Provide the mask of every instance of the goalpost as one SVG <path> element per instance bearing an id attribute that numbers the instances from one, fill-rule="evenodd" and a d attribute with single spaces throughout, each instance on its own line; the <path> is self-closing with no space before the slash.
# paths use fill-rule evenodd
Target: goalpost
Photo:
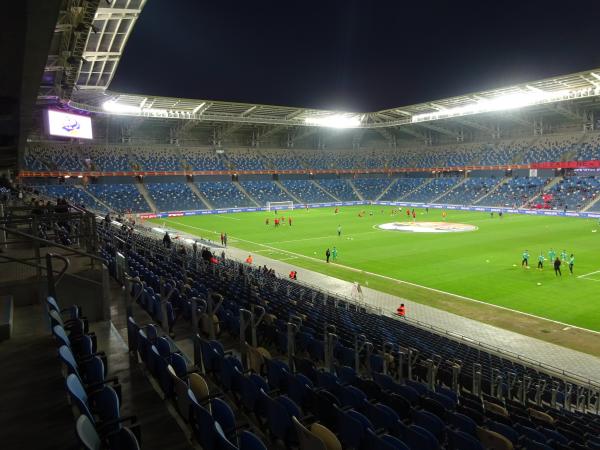
<path id="1" fill-rule="evenodd" d="M 294 209 L 294 205 L 293 201 L 278 201 L 274 202 L 268 202 L 266 203 L 266 207 L 267 211 L 278 210 L 285 210 Z"/>

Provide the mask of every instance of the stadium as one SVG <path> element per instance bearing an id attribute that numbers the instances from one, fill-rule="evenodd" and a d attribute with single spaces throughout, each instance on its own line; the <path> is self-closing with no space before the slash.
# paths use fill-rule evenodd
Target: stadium
<path id="1" fill-rule="evenodd" d="M 148 0 L 54 0 L 13 6 L 10 50 L 1 46 L 14 67 L 0 82 L 0 308 L 0 354 L 4 362 L 1 442 L 8 448 L 161 449 L 456 449 L 600 449 L 600 255 L 600 68 L 379 110 L 351 111 L 144 94 L 113 89 L 112 83 L 138 21 L 143 19 Z"/>

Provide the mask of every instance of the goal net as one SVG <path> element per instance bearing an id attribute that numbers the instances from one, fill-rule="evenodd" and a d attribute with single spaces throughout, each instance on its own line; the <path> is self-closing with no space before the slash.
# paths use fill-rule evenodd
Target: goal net
<path id="1" fill-rule="evenodd" d="M 293 201 L 280 201 L 278 202 L 267 202 L 266 205 L 267 211 L 278 210 L 283 210 L 294 209 L 294 205 Z"/>

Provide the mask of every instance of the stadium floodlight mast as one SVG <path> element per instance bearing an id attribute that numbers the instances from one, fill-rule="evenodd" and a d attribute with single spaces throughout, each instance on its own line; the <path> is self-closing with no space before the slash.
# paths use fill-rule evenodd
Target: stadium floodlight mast
<path id="1" fill-rule="evenodd" d="M 356 115 L 338 114 L 326 116 L 318 117 L 309 117 L 305 119 L 305 124 L 310 125 L 334 128 L 356 128 L 360 126 L 362 121 L 362 117 Z"/>

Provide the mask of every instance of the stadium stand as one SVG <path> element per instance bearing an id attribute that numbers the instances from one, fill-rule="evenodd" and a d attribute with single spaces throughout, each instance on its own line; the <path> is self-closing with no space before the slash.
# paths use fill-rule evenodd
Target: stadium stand
<path id="1" fill-rule="evenodd" d="M 437 203 L 464 205 L 470 205 L 476 200 L 487 194 L 491 189 L 500 182 L 497 178 L 478 177 L 467 179 L 460 188 L 455 189 L 437 199 Z"/>
<path id="2" fill-rule="evenodd" d="M 546 202 L 540 195 L 530 202 L 534 205 L 541 205 L 545 208 L 556 209 L 561 210 L 565 209 L 573 211 L 582 209 L 588 203 L 595 199 L 600 192 L 600 180 L 594 177 L 570 176 L 562 179 L 556 184 L 545 190 L 544 195 L 549 197 Z"/>
<path id="3" fill-rule="evenodd" d="M 149 211 L 150 208 L 134 184 L 91 184 L 85 187 L 90 193 L 116 211 L 121 213 L 128 212 L 136 213 Z"/>
<path id="4" fill-rule="evenodd" d="M 379 196 L 390 183 L 394 179 L 390 178 L 357 178 L 352 180 L 353 184 L 365 199 L 370 200 L 376 200 Z"/>
<path id="5" fill-rule="evenodd" d="M 190 149 L 186 149 L 184 153 L 184 160 L 183 167 L 187 170 L 226 170 L 227 168 L 223 159 L 223 158 L 207 149 L 192 148 Z"/>
<path id="6" fill-rule="evenodd" d="M 293 200 L 272 181 L 254 181 L 241 181 L 240 183 L 252 198 L 254 198 L 262 207 L 269 201 L 289 201 Z"/>
<path id="7" fill-rule="evenodd" d="M 400 177 L 381 198 L 381 200 L 386 201 L 394 201 L 402 199 L 410 192 L 416 189 L 421 185 L 428 182 L 432 179 L 424 178 Z"/>
<path id="8" fill-rule="evenodd" d="M 29 146 L 25 159 L 26 166 L 33 170 L 69 170 L 77 171 L 84 170 L 75 147 L 68 144 L 46 143 L 41 143 Z"/>
<path id="9" fill-rule="evenodd" d="M 346 179 L 319 179 L 318 183 L 328 191 L 330 192 L 341 201 L 354 201 L 359 200 L 349 183 Z"/>
<path id="10" fill-rule="evenodd" d="M 236 424 L 233 397 L 252 418 L 250 423 L 264 423 L 271 439 L 289 446 L 309 431 L 293 419 L 310 415 L 334 434 L 339 448 L 362 448 L 366 443 L 393 442 L 393 448 L 430 449 L 487 449 L 493 439 L 496 443 L 493 448 L 512 448 L 513 442 L 528 448 L 591 448 L 600 433 L 600 429 L 590 414 L 571 412 L 549 406 L 554 401 L 565 402 L 564 391 L 555 392 L 557 380 L 522 364 L 511 361 L 419 328 L 404 320 L 380 315 L 342 300 L 329 299 L 295 282 L 266 275 L 261 269 L 243 268 L 233 261 L 223 260 L 213 269 L 208 262 L 195 268 L 201 275 L 185 281 L 177 257 L 165 253 L 158 241 L 134 235 L 136 251 L 128 251 L 129 271 L 144 284 L 134 286 L 132 292 L 141 308 L 156 322 L 162 319 L 155 293 L 158 270 L 173 279 L 178 291 L 170 303 L 174 311 L 183 311 L 180 320 L 190 320 L 190 298 L 212 291 L 219 292 L 218 297 L 207 297 L 207 302 L 219 301 L 218 336 L 214 337 L 216 322 L 203 320 L 201 335 L 196 338 L 202 354 L 205 379 L 214 382 L 225 394 L 224 403 L 211 401 L 212 414 L 199 406 L 198 395 L 177 387 L 187 367 L 176 370 L 172 352 L 166 362 L 149 350 L 148 334 L 153 328 L 140 326 L 130 317 L 129 324 L 137 338 L 133 348 L 151 369 L 150 373 L 164 394 L 178 405 L 191 405 L 189 420 L 198 441 L 220 437 L 206 425 L 222 419 L 232 434 Z M 269 319 L 255 330 L 259 347 L 246 344 L 247 358 L 226 352 L 228 343 L 238 339 L 242 315 L 263 309 Z M 515 379 L 541 380 L 522 391 L 503 383 L 499 396 L 486 394 L 494 389 L 488 380 L 494 380 L 493 374 L 513 374 Z M 354 339 L 358 332 L 374 345 L 372 352 L 356 354 Z M 287 317 L 304 317 L 301 326 L 290 335 Z M 397 360 L 401 348 L 410 350 L 408 360 L 400 366 L 391 362 Z M 327 339 L 334 326 L 336 331 L 336 344 L 333 348 L 323 344 Z M 220 273 L 246 273 L 223 284 Z M 431 379 L 431 357 L 440 363 Z M 476 390 L 473 377 L 482 378 L 482 392 Z M 451 375 L 457 366 L 453 361 L 460 361 L 460 376 Z M 186 418 L 189 407 L 185 406 L 178 411 Z M 257 367 L 256 371 L 245 373 L 246 367 Z M 253 289 L 246 287 L 249 278 Z M 294 338 L 293 347 L 286 342 Z"/>
<path id="11" fill-rule="evenodd" d="M 317 203 L 330 202 L 334 200 L 331 196 L 326 193 L 310 180 L 281 180 L 282 183 L 289 192 L 306 203 Z"/>
<path id="12" fill-rule="evenodd" d="M 265 163 L 263 159 L 255 152 L 248 150 L 244 151 L 239 150 L 235 151 L 229 151 L 225 153 L 226 157 L 231 164 L 231 168 L 239 170 L 259 170 L 266 169 Z"/>
<path id="13" fill-rule="evenodd" d="M 225 181 L 220 181 L 218 182 L 199 182 L 195 183 L 198 188 L 211 202 L 216 208 L 255 206 L 251 200 L 244 194 L 231 182 Z"/>
<path id="14" fill-rule="evenodd" d="M 159 210 L 161 211 L 182 210 L 191 210 L 202 209 L 205 207 L 201 200 L 195 195 L 186 183 L 169 182 L 171 183 L 146 183 L 145 185 Z"/>
<path id="15" fill-rule="evenodd" d="M 60 185 L 38 185 L 32 186 L 34 190 L 47 198 L 55 199 L 60 198 L 64 199 L 76 205 L 95 210 L 103 213 L 107 211 L 107 208 L 103 205 L 99 203 L 91 196 L 81 188 L 74 185 L 66 184 Z"/>
<path id="16" fill-rule="evenodd" d="M 418 202 L 432 202 L 436 200 L 436 198 L 463 180 L 456 176 L 450 176 L 432 179 L 430 183 L 425 183 L 417 189 L 407 194 L 403 199 L 407 201 Z"/>
<path id="17" fill-rule="evenodd" d="M 92 171 L 103 171 L 107 172 L 114 171 L 128 171 L 132 169 L 128 156 L 129 149 L 126 147 L 116 147 L 109 146 L 105 147 L 95 146 L 85 146 L 80 149 L 83 159 L 84 167 Z"/>
<path id="18" fill-rule="evenodd" d="M 532 197 L 541 192 L 546 181 L 540 178 L 519 177 L 515 177 L 509 179 L 495 191 L 483 199 L 480 203 L 489 206 L 496 206 L 519 207 L 527 203 Z"/>
<path id="19" fill-rule="evenodd" d="M 131 148 L 132 155 L 135 162 L 132 167 L 137 170 L 158 171 L 158 170 L 167 171 L 171 171 L 182 170 L 180 159 L 175 153 L 175 149 L 172 149 L 160 147 L 153 147 L 149 149 L 137 148 Z"/>

